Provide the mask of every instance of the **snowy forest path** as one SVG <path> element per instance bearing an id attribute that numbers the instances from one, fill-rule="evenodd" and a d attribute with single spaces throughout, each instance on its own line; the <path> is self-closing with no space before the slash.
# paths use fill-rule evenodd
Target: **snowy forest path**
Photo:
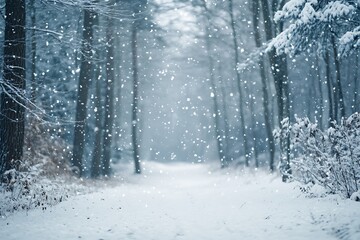
<path id="1" fill-rule="evenodd" d="M 360 204 L 334 196 L 323 198 L 307 198 L 292 184 L 282 184 L 280 178 L 262 173 L 225 172 L 207 165 L 178 163 L 165 164 L 146 162 L 142 176 L 131 175 L 130 166 L 125 166 L 122 171 L 121 183 L 116 186 L 106 188 L 94 193 L 74 197 L 45 211 L 37 210 L 16 213 L 0 221 L 0 239 L 97 239 L 136 239 L 147 240 L 151 239 L 162 240 L 179 239 L 200 240 L 204 239 L 225 240 L 287 239 L 327 239 L 360 239 L 360 221 L 358 217 L 360 210 Z"/>

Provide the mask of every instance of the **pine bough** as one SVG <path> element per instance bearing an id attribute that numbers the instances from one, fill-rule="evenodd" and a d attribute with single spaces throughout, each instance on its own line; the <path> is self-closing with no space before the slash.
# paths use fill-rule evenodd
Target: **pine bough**
<path id="1" fill-rule="evenodd" d="M 281 10 L 276 13 L 274 18 L 275 22 L 285 22 L 287 27 L 269 43 L 267 51 L 274 47 L 278 53 L 287 53 L 296 54 L 304 51 L 317 44 L 319 51 L 326 49 L 333 36 L 339 47 L 339 52 L 342 56 L 346 56 L 356 49 L 360 47 L 360 0 L 290 0 L 285 4 Z"/>

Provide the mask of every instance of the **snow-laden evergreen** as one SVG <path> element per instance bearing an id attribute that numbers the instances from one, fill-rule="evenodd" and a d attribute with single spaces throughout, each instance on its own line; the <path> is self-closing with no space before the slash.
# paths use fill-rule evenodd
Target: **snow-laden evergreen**
<path id="1" fill-rule="evenodd" d="M 274 19 L 277 22 L 287 22 L 285 29 L 275 38 L 269 44 L 268 49 L 275 47 L 278 53 L 282 52 L 289 53 L 298 53 L 310 48 L 314 45 L 322 49 L 327 48 L 327 45 L 330 41 L 333 35 L 339 43 L 340 53 L 346 56 L 359 46 L 359 20 L 360 6 L 358 1 L 348 0 L 332 0 L 328 1 L 308 0 L 289 0 L 280 11 L 276 12 Z"/>

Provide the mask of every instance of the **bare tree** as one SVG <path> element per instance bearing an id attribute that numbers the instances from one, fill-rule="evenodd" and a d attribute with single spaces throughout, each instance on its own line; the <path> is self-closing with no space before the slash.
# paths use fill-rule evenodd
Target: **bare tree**
<path id="1" fill-rule="evenodd" d="M 96 75 L 95 82 L 96 80 L 94 107 L 95 107 L 94 111 L 95 125 L 95 137 L 93 153 L 92 159 L 91 170 L 91 176 L 92 178 L 96 178 L 100 176 L 101 172 L 101 168 L 102 162 L 101 164 L 102 150 L 102 143 L 101 139 L 102 135 L 102 119 L 101 98 L 101 82 L 102 80 L 99 67 L 98 69 L 97 67 L 95 77 Z"/>
<path id="2" fill-rule="evenodd" d="M 244 99 L 242 91 L 243 85 L 242 87 L 242 82 L 239 70 L 238 69 L 238 64 L 240 64 L 239 48 L 237 40 L 238 37 L 235 24 L 234 11 L 233 4 L 233 0 L 228 0 L 228 10 L 230 17 L 230 25 L 231 29 L 232 37 L 234 52 L 234 65 L 233 67 L 235 71 L 236 75 L 236 80 L 237 88 L 239 96 L 239 103 L 240 121 L 240 125 L 243 136 L 241 138 L 243 141 L 244 152 L 245 158 L 245 166 L 249 166 L 250 157 L 250 153 L 248 139 L 246 132 L 245 120 L 244 111 Z"/>
<path id="3" fill-rule="evenodd" d="M 273 172 L 275 168 L 274 164 L 275 146 L 271 121 L 271 115 L 269 107 L 269 103 L 268 84 L 267 82 L 268 80 L 266 76 L 265 61 L 263 54 L 260 55 L 258 62 L 258 67 L 259 67 L 262 86 L 263 103 L 264 119 L 265 127 L 268 140 L 267 144 L 268 144 L 270 158 L 269 165 L 271 171 Z M 253 0 L 252 10 L 253 18 L 253 27 L 255 44 L 257 48 L 260 48 L 262 45 L 260 30 L 260 4 L 259 0 Z"/>
<path id="4" fill-rule="evenodd" d="M 325 70 L 326 73 L 325 74 L 327 90 L 328 100 L 328 107 L 329 111 L 328 115 L 329 121 L 329 125 L 333 121 L 335 117 L 334 114 L 334 103 L 332 87 L 332 79 L 330 65 L 330 57 L 329 50 L 325 50 L 325 55 L 324 60 L 326 69 Z"/>
<path id="5" fill-rule="evenodd" d="M 102 99 L 101 91 L 103 79 L 102 74 L 102 67 L 96 67 L 94 71 L 95 88 L 94 107 L 94 117 L 95 121 L 94 138 L 94 145 L 92 155 L 91 169 L 90 176 L 93 178 L 97 178 L 101 175 L 102 161 L 102 135 L 103 131 L 102 127 L 103 119 L 103 112 L 101 104 L 102 103 L 101 99 Z M 95 56 L 98 58 L 100 54 L 99 50 L 95 51 Z M 96 25 L 99 25 L 99 18 L 97 18 Z"/>
<path id="6" fill-rule="evenodd" d="M 212 50 L 211 41 L 209 36 L 211 36 L 211 25 L 210 27 L 211 19 L 210 14 L 205 0 L 201 0 L 201 7 L 203 8 L 205 19 L 205 36 L 206 52 L 208 59 L 208 70 L 210 86 L 211 96 L 213 103 L 213 115 L 212 115 L 214 122 L 214 128 L 215 138 L 217 145 L 217 152 L 219 156 L 220 162 L 222 168 L 230 166 L 227 157 L 227 153 L 225 147 L 223 135 L 225 135 L 221 129 L 222 114 L 219 105 L 219 93 L 217 85 L 215 78 L 215 67 L 214 60 L 212 54 Z"/>
<path id="7" fill-rule="evenodd" d="M 105 111 L 104 116 L 105 114 L 104 128 L 103 143 L 104 147 L 103 160 L 103 173 L 105 176 L 109 176 L 111 172 L 110 164 L 111 160 L 113 132 L 114 112 L 114 87 L 115 75 L 114 70 L 115 72 L 114 55 L 114 36 L 113 32 L 114 30 L 113 19 L 108 18 L 107 28 L 106 33 L 106 55 L 107 53 L 106 62 L 106 80 L 105 103 Z"/>
<path id="8" fill-rule="evenodd" d="M 81 58 L 79 81 L 78 86 L 78 90 L 76 111 L 73 149 L 72 163 L 77 169 L 79 176 L 83 175 L 83 156 L 85 145 L 85 130 L 87 115 L 87 104 L 89 88 L 89 83 L 91 82 L 93 73 L 92 52 L 93 31 L 94 19 L 94 12 L 88 9 L 84 9 L 83 36 L 83 40 L 81 50 L 82 57 Z"/>
<path id="9" fill-rule="evenodd" d="M 336 45 L 334 36 L 332 34 L 331 38 L 331 42 L 333 49 L 334 60 L 335 68 L 335 94 L 336 98 L 334 102 L 335 103 L 334 108 L 335 106 L 335 117 L 338 121 L 338 113 L 340 110 L 340 117 L 343 118 L 345 117 L 345 105 L 341 81 L 340 64 L 340 56 L 338 53 L 337 47 Z"/>
<path id="10" fill-rule="evenodd" d="M 318 108 L 318 114 L 319 120 L 318 118 L 319 128 L 322 129 L 323 129 L 323 125 L 324 109 L 324 104 L 323 84 L 321 75 L 321 71 L 319 62 L 319 58 L 317 54 L 315 54 L 314 67 L 315 72 L 314 74 L 316 75 L 318 86 L 318 95 L 319 93 L 318 105 L 317 110 Z"/>
<path id="11" fill-rule="evenodd" d="M 138 90 L 139 85 L 138 68 L 138 64 L 137 41 L 137 32 L 136 21 L 135 21 L 132 26 L 131 42 L 132 56 L 132 63 L 133 85 L 133 92 L 132 115 L 132 135 L 133 155 L 135 167 L 135 173 L 139 174 L 141 173 L 140 158 L 139 148 L 138 135 L 139 135 L 138 128 L 139 99 Z"/>

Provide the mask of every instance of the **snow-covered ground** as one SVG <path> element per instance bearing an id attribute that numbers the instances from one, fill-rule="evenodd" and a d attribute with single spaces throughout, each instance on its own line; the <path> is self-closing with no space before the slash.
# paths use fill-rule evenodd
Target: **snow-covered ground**
<path id="1" fill-rule="evenodd" d="M 226 172 L 207 165 L 182 164 L 178 163 L 165 165 L 160 163 L 146 162 L 143 176 L 134 176 L 130 165 L 124 167 L 116 185 L 93 193 L 74 197 L 45 211 L 39 209 L 27 212 L 18 212 L 0 220 L 0 239 L 7 239 L 98 239 L 136 239 L 147 240 L 151 239 L 162 240 L 178 239 L 251 240 L 259 239 L 290 240 L 294 239 L 319 240 L 343 239 L 360 240 L 360 203 L 349 200 L 344 200 L 337 196 L 332 196 L 321 198 L 311 198 L 301 193 L 295 183 L 283 185 L 279 177 L 267 175 L 263 173 L 244 173 L 240 171 Z"/>

